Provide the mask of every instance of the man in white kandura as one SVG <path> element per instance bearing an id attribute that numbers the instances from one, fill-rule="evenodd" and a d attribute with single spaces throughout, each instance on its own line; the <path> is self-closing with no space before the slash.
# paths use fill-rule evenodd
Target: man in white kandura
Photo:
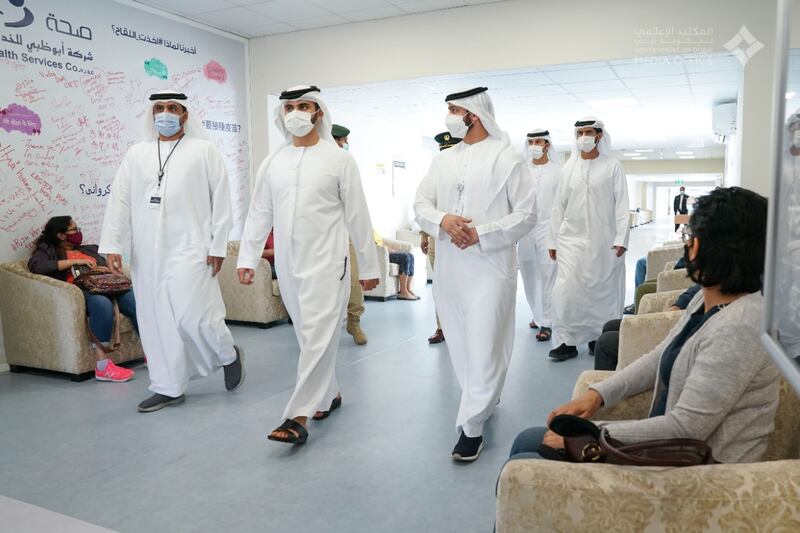
<path id="1" fill-rule="evenodd" d="M 243 355 L 225 324 L 225 308 L 216 276 L 226 255 L 228 236 L 232 222 L 229 185 L 225 164 L 219 150 L 205 138 L 200 121 L 188 110 L 186 94 L 166 92 L 151 95 L 152 107 L 146 115 L 146 140 L 130 148 L 117 172 L 103 222 L 99 251 L 106 254 L 111 270 L 121 271 L 123 254 L 130 254 L 130 264 L 142 345 L 148 358 L 148 369 L 153 395 L 139 404 L 139 412 L 150 412 L 182 402 L 190 379 L 208 375 L 223 366 L 225 386 L 228 391 L 236 390 L 244 381 Z"/>
<path id="2" fill-rule="evenodd" d="M 575 141 L 571 157 L 564 166 L 551 217 L 550 257 L 558 262 L 557 277 L 552 293 L 552 301 L 555 341 L 561 344 L 548 355 L 557 362 L 578 356 L 577 345 L 589 342 L 589 353 L 593 354 L 595 340 L 607 321 L 622 317 L 625 289 L 625 265 L 623 255 L 628 247 L 629 227 L 629 210 L 627 184 L 623 168 L 620 162 L 609 155 L 610 138 L 602 122 L 594 117 L 588 117 L 575 123 Z"/>
<path id="3" fill-rule="evenodd" d="M 535 198 L 533 184 L 524 161 L 510 145 L 508 137 L 495 122 L 493 105 L 484 86 L 447 96 L 448 110 L 446 124 L 452 136 L 464 138 L 461 143 L 436 155 L 417 192 L 415 203 L 416 219 L 422 230 L 436 238 L 437 261 L 432 289 L 453 366 L 462 392 L 456 424 L 460 437 L 451 455 L 457 461 L 474 461 L 482 450 L 484 424 L 492 414 L 500 397 L 513 347 L 515 299 L 517 278 L 516 242 L 533 228 L 535 221 Z"/>
<path id="4" fill-rule="evenodd" d="M 350 238 L 357 256 L 363 290 L 369 290 L 378 285 L 379 269 L 376 250 L 372 237 L 372 227 L 356 163 L 352 155 L 338 147 L 331 135 L 331 117 L 316 86 L 300 86 L 283 92 L 275 112 L 277 128 L 285 135 L 286 143 L 262 163 L 257 173 L 256 187 L 242 237 L 238 266 L 239 281 L 249 285 L 270 230 L 274 228 L 276 269 L 283 301 L 293 322 L 300 351 L 296 387 L 283 414 L 284 422 L 267 436 L 270 440 L 298 444 L 307 442 L 307 418 L 323 419 L 342 404 L 335 372 L 337 352 L 350 289 L 348 254 Z"/>
<path id="5" fill-rule="evenodd" d="M 561 163 L 553 147 L 549 131 L 542 129 L 533 129 L 527 136 L 524 148 L 525 159 L 530 170 L 536 194 L 537 218 L 535 228 L 519 241 L 518 248 L 520 271 L 527 299 L 533 319 L 528 326 L 539 329 L 535 339 L 542 342 L 550 340 L 552 334 L 551 295 L 556 275 L 556 263 L 550 259 L 548 248 L 550 239 L 550 220 L 553 203 L 560 179 Z"/>

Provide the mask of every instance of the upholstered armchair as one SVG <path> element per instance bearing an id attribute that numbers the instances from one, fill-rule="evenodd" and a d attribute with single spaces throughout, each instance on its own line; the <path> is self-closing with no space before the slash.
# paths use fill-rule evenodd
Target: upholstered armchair
<path id="1" fill-rule="evenodd" d="M 632 467 L 601 464 L 577 464 L 531 459 L 510 461 L 503 467 L 498 485 L 496 505 L 497 533 L 510 533 L 564 531 L 570 533 L 604 531 L 624 532 L 657 531 L 677 532 L 686 531 L 800 531 L 800 401 L 786 382 L 782 380 L 774 433 L 770 436 L 763 463 L 710 465 L 684 468 Z M 656 346 L 680 317 L 680 310 L 629 317 L 622 321 L 618 370 Z M 630 398 L 614 407 L 601 409 L 594 418 L 607 421 L 643 418 L 648 414 L 652 393 L 648 391 Z M 592 385 L 610 376 L 611 371 L 588 371 L 581 374 L 573 391 L 573 398 L 580 396 Z"/>
<path id="2" fill-rule="evenodd" d="M 239 241 L 229 241 L 228 246 L 227 257 L 217 275 L 226 309 L 226 320 L 256 323 L 263 327 L 268 327 L 281 320 L 288 319 L 288 313 L 282 301 L 277 280 L 272 280 L 270 265 L 266 259 L 260 259 L 251 285 L 244 285 L 239 282 L 236 265 L 240 246 Z"/>
<path id="3" fill-rule="evenodd" d="M 647 254 L 647 266 L 645 280 L 655 280 L 660 272 L 664 271 L 667 262 L 674 262 L 680 259 L 683 255 L 684 249 L 683 244 L 670 244 L 653 248 Z"/>
<path id="4" fill-rule="evenodd" d="M 664 292 L 682 289 L 685 290 L 692 286 L 694 283 L 688 275 L 687 271 L 684 267 L 683 269 L 661 271 L 658 275 L 656 285 L 656 292 Z"/>
<path id="5" fill-rule="evenodd" d="M 0 308 L 6 357 L 12 372 L 34 369 L 53 371 L 69 374 L 73 381 L 82 381 L 94 375 L 95 353 L 87 332 L 85 300 L 81 290 L 73 284 L 29 272 L 26 260 L 0 264 Z M 120 349 L 108 355 L 116 364 L 144 358 L 144 353 L 139 339 L 127 317 L 122 316 L 120 324 L 121 342 Z"/>
<path id="6" fill-rule="evenodd" d="M 779 406 L 763 463 L 723 464 L 679 468 L 618 466 L 603 464 L 575 464 L 533 459 L 509 461 L 503 468 L 498 485 L 496 505 L 497 533 L 507 533 L 567 531 L 573 533 L 602 531 L 627 532 L 654 531 L 720 531 L 787 532 L 800 531 L 800 456 L 798 452 L 798 436 L 800 432 L 800 402 L 786 382 L 782 381 Z M 595 418 L 604 420 L 620 420 L 646 417 L 650 403 L 650 392 L 635 396 L 611 409 L 602 409 Z M 592 372 L 591 378 L 584 379 L 575 387 L 574 396 L 583 393 L 589 385 L 605 378 L 606 372 Z"/>
<path id="7" fill-rule="evenodd" d="M 414 245 L 408 242 L 401 241 L 383 238 L 384 246 L 376 246 L 377 250 L 380 273 L 379 283 L 377 287 L 364 293 L 366 299 L 382 301 L 386 301 L 397 297 L 399 284 L 398 279 L 399 273 L 398 264 L 390 263 L 389 256 L 390 252 L 389 249 L 407 252 L 412 252 Z"/>
<path id="8" fill-rule="evenodd" d="M 652 293 L 644 295 L 640 301 L 637 310 L 637 315 L 649 314 L 664 311 L 675 304 L 678 298 L 684 291 L 684 289 Z"/>

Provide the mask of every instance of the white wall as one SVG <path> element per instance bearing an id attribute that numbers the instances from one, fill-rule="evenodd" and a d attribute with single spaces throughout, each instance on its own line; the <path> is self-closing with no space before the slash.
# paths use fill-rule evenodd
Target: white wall
<path id="1" fill-rule="evenodd" d="M 655 27 L 712 27 L 714 37 L 713 52 L 725 52 L 724 44 L 744 26 L 766 46 L 744 68 L 744 105 L 742 127 L 752 130 L 743 147 L 743 185 L 764 194 L 769 193 L 767 141 L 772 102 L 769 85 L 774 52 L 775 0 L 707 0 L 640 1 L 622 0 L 557 2 L 532 0 L 516 0 L 493 4 L 480 5 L 255 39 L 251 43 L 251 90 L 253 97 L 253 151 L 256 162 L 264 158 L 268 150 L 266 128 L 258 125 L 266 114 L 265 96 L 299 83 L 314 83 L 323 88 L 341 85 L 500 69 L 523 68 L 548 64 L 571 63 L 637 57 L 635 31 Z M 533 44 L 541 44 L 543 52 L 536 52 Z"/>

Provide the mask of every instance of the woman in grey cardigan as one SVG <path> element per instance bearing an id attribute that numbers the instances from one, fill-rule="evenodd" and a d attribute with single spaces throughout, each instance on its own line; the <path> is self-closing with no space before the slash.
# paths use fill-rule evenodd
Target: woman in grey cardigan
<path id="1" fill-rule="evenodd" d="M 688 306 L 682 318 L 656 348 L 608 379 L 593 386 L 583 395 L 553 410 L 547 422 L 560 413 L 590 418 L 603 406 L 612 406 L 633 395 L 652 389 L 653 397 L 649 417 L 641 420 L 600 423 L 612 437 L 626 443 L 682 437 L 703 440 L 711 446 L 715 460 L 726 463 L 759 461 L 765 450 L 778 404 L 779 372 L 761 346 L 759 341 L 763 302 L 761 289 L 765 254 L 767 199 L 751 191 L 733 187 L 717 190 L 699 199 L 689 224 L 684 230 L 685 254 L 689 276 L 703 287 Z M 536 456 L 541 444 L 558 449 L 564 447 L 562 438 L 545 428 L 531 428 L 519 434 L 512 448 L 512 458 Z"/>

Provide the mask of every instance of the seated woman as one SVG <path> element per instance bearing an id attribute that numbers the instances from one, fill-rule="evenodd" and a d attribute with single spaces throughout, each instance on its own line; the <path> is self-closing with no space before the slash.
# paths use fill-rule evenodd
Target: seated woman
<path id="1" fill-rule="evenodd" d="M 421 299 L 412 291 L 414 271 L 414 255 L 410 252 L 406 252 L 394 249 L 384 241 L 378 232 L 373 229 L 374 238 L 376 245 L 385 247 L 389 252 L 389 257 L 390 263 L 398 264 L 399 274 L 398 278 L 399 284 L 398 294 L 397 298 L 401 300 L 411 300 L 413 301 Z"/>
<path id="2" fill-rule="evenodd" d="M 756 193 L 736 187 L 716 190 L 698 200 L 684 237 L 688 275 L 703 287 L 690 303 L 681 319 L 656 348 L 608 379 L 594 385 L 580 397 L 553 410 L 548 421 L 560 413 L 590 418 L 603 406 L 613 406 L 627 398 L 649 390 L 654 392 L 648 419 L 597 423 L 607 429 L 610 436 L 628 444 L 656 439 L 689 438 L 705 441 L 712 449 L 714 458 L 722 463 L 757 462 L 766 450 L 768 434 L 772 433 L 778 401 L 780 373 L 762 347 L 759 339 L 763 305 L 761 290 L 765 253 L 767 200 Z M 512 458 L 535 457 L 541 444 L 558 449 L 564 447 L 562 438 L 545 428 L 531 428 L 518 435 L 511 451 Z"/>
<path id="3" fill-rule="evenodd" d="M 74 283 L 73 267 L 86 265 L 93 268 L 106 266 L 106 260 L 97 253 L 98 245 L 82 245 L 82 233 L 71 216 L 58 216 L 50 219 L 46 224 L 28 263 L 28 270 L 35 274 L 45 275 L 69 283 Z M 97 339 L 104 343 L 110 343 L 114 320 L 114 313 L 111 300 L 106 296 L 93 294 L 83 290 L 90 329 Z M 124 382 L 130 380 L 134 374 L 132 370 L 115 365 L 100 347 L 94 345 L 96 361 L 95 376 L 98 381 Z M 118 305 L 121 313 L 130 318 L 138 334 L 138 328 L 133 290 L 117 296 Z"/>

